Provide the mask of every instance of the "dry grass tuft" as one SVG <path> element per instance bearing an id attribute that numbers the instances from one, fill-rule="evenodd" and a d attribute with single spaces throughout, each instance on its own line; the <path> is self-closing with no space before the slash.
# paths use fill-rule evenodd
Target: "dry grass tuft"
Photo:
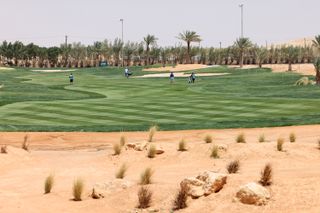
<path id="1" fill-rule="evenodd" d="M 2 146 L 1 147 L 1 154 L 7 154 L 8 152 L 7 147 L 8 146 L 4 145 Z"/>
<path id="2" fill-rule="evenodd" d="M 114 146 L 113 147 L 114 155 L 120 155 L 122 148 L 122 146 L 120 144 L 116 143 L 112 145 Z"/>
<path id="3" fill-rule="evenodd" d="M 82 200 L 82 196 L 84 188 L 84 183 L 82 179 L 79 178 L 75 180 L 73 186 L 73 200 L 76 201 L 80 201 Z"/>
<path id="4" fill-rule="evenodd" d="M 259 183 L 264 186 L 268 186 L 272 184 L 272 168 L 271 164 L 267 163 L 269 164 L 266 164 L 264 168 L 261 172 L 261 177 Z"/>
<path id="5" fill-rule="evenodd" d="M 186 139 L 181 139 L 178 145 L 178 151 L 187 151 L 188 149 L 187 148 L 187 144 L 185 140 Z"/>
<path id="6" fill-rule="evenodd" d="M 177 210 L 186 208 L 187 206 L 188 193 L 190 189 L 187 184 L 184 184 L 180 186 L 180 189 L 175 198 L 173 206 L 173 210 Z"/>
<path id="7" fill-rule="evenodd" d="M 44 185 L 44 190 L 45 192 L 43 193 L 47 194 L 50 193 L 54 184 L 54 176 L 55 175 L 51 174 L 47 177 L 46 177 Z"/>
<path id="8" fill-rule="evenodd" d="M 154 158 L 156 155 L 156 146 L 155 145 L 151 145 L 148 150 L 148 152 L 147 156 L 150 158 Z"/>
<path id="9" fill-rule="evenodd" d="M 279 151 L 283 151 L 283 146 L 284 142 L 285 142 L 283 138 L 278 138 L 277 143 L 277 150 Z"/>
<path id="10" fill-rule="evenodd" d="M 142 173 L 140 177 L 140 184 L 143 185 L 147 185 L 152 183 L 152 177 L 154 173 L 154 171 L 149 167 L 145 169 Z"/>
<path id="11" fill-rule="evenodd" d="M 124 162 L 124 165 L 123 163 L 117 172 L 116 171 L 115 177 L 118 179 L 123 179 L 125 176 L 125 174 L 127 170 L 127 166 Z"/>
<path id="12" fill-rule="evenodd" d="M 292 143 L 294 143 L 296 141 L 296 137 L 295 133 L 291 132 L 293 133 L 290 133 L 289 137 L 289 141 Z"/>
<path id="13" fill-rule="evenodd" d="M 261 143 L 265 142 L 265 135 L 263 134 L 262 133 L 259 137 L 259 142 Z"/>
<path id="14" fill-rule="evenodd" d="M 216 159 L 220 157 L 219 154 L 219 147 L 216 145 L 214 145 L 211 150 L 211 155 L 209 156 Z"/>
<path id="15" fill-rule="evenodd" d="M 152 199 L 152 197 L 153 193 L 150 191 L 148 187 L 143 187 L 143 186 L 139 189 L 138 194 L 138 199 L 139 205 L 138 203 L 138 208 L 144 209 L 150 207 Z"/>
<path id="16" fill-rule="evenodd" d="M 241 133 L 237 135 L 236 140 L 237 143 L 246 143 L 245 134 L 243 133 Z"/>
<path id="17" fill-rule="evenodd" d="M 237 173 L 240 167 L 240 163 L 239 160 L 233 160 L 235 161 L 231 161 L 227 166 L 227 170 L 229 174 L 236 173 Z"/>
<path id="18" fill-rule="evenodd" d="M 126 144 L 127 140 L 126 136 L 125 135 L 121 135 L 120 140 L 120 144 L 122 147 Z"/>
<path id="19" fill-rule="evenodd" d="M 152 142 L 155 134 L 158 130 L 158 126 L 155 125 L 151 127 L 150 126 L 148 138 L 148 142 Z"/>
<path id="20" fill-rule="evenodd" d="M 318 141 L 318 148 L 320 151 L 320 138 Z"/>
<path id="21" fill-rule="evenodd" d="M 211 135 L 207 134 L 204 138 L 205 143 L 212 143 L 213 141 L 213 139 Z"/>
<path id="22" fill-rule="evenodd" d="M 24 140 L 22 144 L 22 149 L 27 150 L 25 151 L 29 151 L 29 145 L 27 141 L 28 141 L 29 136 L 27 135 L 25 135 L 24 138 Z"/>

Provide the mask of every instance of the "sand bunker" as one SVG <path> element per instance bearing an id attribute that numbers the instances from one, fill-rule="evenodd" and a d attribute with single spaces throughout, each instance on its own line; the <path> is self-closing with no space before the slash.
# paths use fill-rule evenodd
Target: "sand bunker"
<path id="1" fill-rule="evenodd" d="M 6 67 L 0 67 L 0 71 L 13 70 L 14 70 L 14 68 Z"/>
<path id="2" fill-rule="evenodd" d="M 292 67 L 294 73 L 297 73 L 303 75 L 315 75 L 315 71 L 314 66 L 313 64 L 293 64 Z M 272 69 L 273 72 L 287 72 L 288 70 L 288 64 L 266 64 L 261 67 L 265 68 L 269 68 Z M 258 68 L 258 66 L 256 65 L 245 65 L 244 64 L 243 69 L 247 69 Z M 233 65 L 227 67 L 235 68 L 239 68 L 239 66 Z"/>
<path id="3" fill-rule="evenodd" d="M 136 78 L 169 78 L 170 73 L 160 73 L 158 74 L 149 74 L 141 76 L 135 77 Z M 196 73 L 196 77 L 204 77 L 215 76 L 219 76 L 228 74 L 230 73 Z M 188 77 L 191 75 L 188 73 L 174 73 L 175 77 Z"/>
<path id="4" fill-rule="evenodd" d="M 77 70 L 75 69 L 71 69 L 63 70 L 59 70 L 55 69 L 57 70 L 51 69 L 46 70 L 40 69 L 41 70 L 36 69 L 38 70 L 33 70 L 31 71 L 38 72 L 46 72 L 50 73 L 54 72 L 52 73 L 57 72 L 72 72 Z"/>
<path id="5" fill-rule="evenodd" d="M 213 66 L 209 66 L 200 64 L 180 64 L 174 67 L 170 66 L 165 67 L 153 68 L 143 69 L 143 71 L 168 71 L 172 72 L 185 71 L 191 70 L 202 69 L 211 67 Z"/>

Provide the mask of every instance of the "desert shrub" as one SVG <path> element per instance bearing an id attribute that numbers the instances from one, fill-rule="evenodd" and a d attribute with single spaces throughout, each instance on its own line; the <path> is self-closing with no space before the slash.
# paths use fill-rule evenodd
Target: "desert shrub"
<path id="1" fill-rule="evenodd" d="M 154 173 L 154 171 L 150 168 L 149 167 L 145 169 L 142 173 L 140 177 L 140 184 L 143 185 L 147 185 L 152 183 L 152 177 Z"/>
<path id="2" fill-rule="evenodd" d="M 320 138 L 318 141 L 318 148 L 320 151 Z"/>
<path id="3" fill-rule="evenodd" d="M 289 137 L 289 141 L 292 143 L 294 143 L 296 140 L 296 135 L 294 133 L 290 133 Z"/>
<path id="4" fill-rule="evenodd" d="M 262 133 L 259 137 L 259 142 L 261 143 L 265 142 L 265 135 L 263 134 Z"/>
<path id="5" fill-rule="evenodd" d="M 29 145 L 27 141 L 28 141 L 28 137 L 30 136 L 26 135 L 25 134 L 24 140 L 22 144 L 22 149 L 27 150 L 25 151 L 29 151 Z"/>
<path id="6" fill-rule="evenodd" d="M 235 161 L 231 161 L 227 166 L 227 170 L 229 174 L 236 173 L 237 173 L 240 167 L 240 163 L 239 160 L 233 160 Z"/>
<path id="7" fill-rule="evenodd" d="M 173 210 L 177 210 L 186 208 L 187 206 L 188 193 L 190 189 L 188 185 L 186 184 L 182 184 L 178 192 L 175 197 L 173 205 Z"/>
<path id="8" fill-rule="evenodd" d="M 122 164 L 121 166 L 116 173 L 115 176 L 117 179 L 123 179 L 125 176 L 125 174 L 127 170 L 127 165 L 126 164 Z"/>
<path id="9" fill-rule="evenodd" d="M 75 180 L 73 184 L 73 200 L 76 201 L 80 201 L 82 200 L 82 196 L 84 188 L 84 183 L 82 179 L 79 178 Z"/>
<path id="10" fill-rule="evenodd" d="M 148 150 L 148 152 L 147 156 L 150 158 L 154 158 L 156 155 L 156 146 L 155 145 L 151 145 Z"/>
<path id="11" fill-rule="evenodd" d="M 241 133 L 237 135 L 236 140 L 237 143 L 246 143 L 245 134 L 243 133 Z"/>
<path id="12" fill-rule="evenodd" d="M 219 147 L 216 145 L 214 145 L 211 150 L 211 156 L 210 154 L 211 157 L 216 159 L 219 158 Z"/>
<path id="13" fill-rule="evenodd" d="M 114 155 L 120 155 L 122 148 L 120 144 L 116 143 L 112 145 L 114 146 L 113 147 Z"/>
<path id="14" fill-rule="evenodd" d="M 7 154 L 8 152 L 7 147 L 8 146 L 5 145 L 1 146 L 1 153 L 3 154 Z"/>
<path id="15" fill-rule="evenodd" d="M 279 151 L 283 151 L 283 149 L 284 139 L 282 138 L 278 138 L 277 143 L 277 150 Z"/>
<path id="16" fill-rule="evenodd" d="M 207 134 L 209 135 L 207 135 L 204 137 L 204 141 L 207 143 L 212 143 L 213 139 L 211 135 Z"/>
<path id="17" fill-rule="evenodd" d="M 46 177 L 44 185 L 44 193 L 46 194 L 50 193 L 54 184 L 54 176 L 55 175 L 51 174 L 47 177 Z"/>
<path id="18" fill-rule="evenodd" d="M 127 136 L 121 135 L 120 140 L 120 145 L 123 146 L 125 145 L 127 140 L 126 137 Z"/>
<path id="19" fill-rule="evenodd" d="M 155 134 L 158 130 L 158 127 L 156 126 L 152 126 L 151 128 L 150 126 L 148 138 L 148 142 L 152 142 Z"/>
<path id="20" fill-rule="evenodd" d="M 178 145 L 178 151 L 187 151 L 187 145 L 185 140 L 183 139 L 181 139 Z"/>
<path id="21" fill-rule="evenodd" d="M 152 195 L 153 195 L 149 188 L 147 187 L 143 187 L 144 186 L 140 187 L 140 188 L 138 192 L 138 208 L 144 209 L 150 207 L 152 199 Z"/>
<path id="22" fill-rule="evenodd" d="M 271 164 L 267 163 L 269 164 L 266 164 L 264 168 L 261 172 L 261 177 L 259 183 L 264 186 L 268 186 L 272 184 L 272 168 Z"/>

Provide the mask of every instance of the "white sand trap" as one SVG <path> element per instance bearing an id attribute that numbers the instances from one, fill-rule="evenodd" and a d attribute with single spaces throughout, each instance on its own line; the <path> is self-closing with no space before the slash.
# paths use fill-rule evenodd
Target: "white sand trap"
<path id="1" fill-rule="evenodd" d="M 136 78 L 169 78 L 170 74 L 171 73 L 161 73 L 157 74 L 149 74 L 141 76 L 133 77 Z M 200 77 L 217 76 L 226 75 L 230 73 L 196 73 L 196 77 Z M 180 73 L 174 73 L 174 76 L 177 77 L 188 77 L 192 74 L 188 73 L 182 73 L 178 72 Z"/>
<path id="2" fill-rule="evenodd" d="M 31 71 L 38 72 L 46 72 L 50 73 L 59 72 L 69 72 L 76 71 L 76 69 L 72 69 L 62 70 L 56 70 L 52 69 L 46 70 L 39 69 L 41 70 L 33 70 Z"/>
<path id="3" fill-rule="evenodd" d="M 14 70 L 14 68 L 6 67 L 0 67 L 0 71 L 5 70 L 3 71 L 10 70 Z"/>
<path id="4" fill-rule="evenodd" d="M 168 71 L 172 72 L 185 71 L 201 69 L 212 67 L 214 66 L 210 66 L 199 64 L 180 64 L 174 67 L 170 66 L 165 67 L 153 68 L 143 69 L 143 71 Z"/>

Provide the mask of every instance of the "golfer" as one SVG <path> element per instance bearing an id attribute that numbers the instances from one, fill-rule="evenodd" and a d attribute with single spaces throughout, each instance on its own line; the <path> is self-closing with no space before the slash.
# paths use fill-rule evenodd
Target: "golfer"
<path id="1" fill-rule="evenodd" d="M 173 83 L 174 81 L 174 73 L 172 71 L 170 74 L 170 83 Z"/>
<path id="2" fill-rule="evenodd" d="M 70 85 L 71 84 L 73 84 L 74 78 L 73 74 L 71 73 L 69 76 Z"/>

